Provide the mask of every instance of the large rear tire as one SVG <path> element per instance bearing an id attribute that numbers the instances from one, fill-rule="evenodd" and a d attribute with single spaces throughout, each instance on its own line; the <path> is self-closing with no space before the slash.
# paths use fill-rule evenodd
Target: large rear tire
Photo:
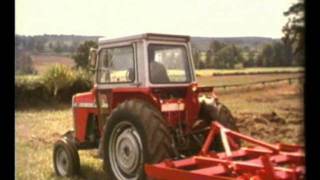
<path id="1" fill-rule="evenodd" d="M 201 106 L 199 115 L 199 119 L 200 118 L 204 120 L 209 124 L 213 123 L 211 122 L 213 121 L 217 121 L 227 128 L 228 128 L 234 131 L 239 132 L 239 130 L 236 124 L 235 118 L 233 116 L 230 110 L 223 104 L 219 102 L 216 102 L 212 104 L 208 104 L 202 103 Z M 217 139 L 214 141 L 212 149 L 215 151 L 220 152 L 224 150 L 222 142 L 220 135 L 219 135 Z M 240 140 L 236 140 L 235 142 L 237 143 L 240 148 L 241 144 Z"/>
<path id="2" fill-rule="evenodd" d="M 104 167 L 108 179 L 116 179 L 125 180 L 123 179 L 137 180 L 146 179 L 144 168 L 144 163 L 156 163 L 170 157 L 171 152 L 170 147 L 172 139 L 168 128 L 160 112 L 151 105 L 140 100 L 131 100 L 123 102 L 116 109 L 115 108 L 106 122 L 104 132 L 102 139 L 102 152 L 104 163 Z"/>

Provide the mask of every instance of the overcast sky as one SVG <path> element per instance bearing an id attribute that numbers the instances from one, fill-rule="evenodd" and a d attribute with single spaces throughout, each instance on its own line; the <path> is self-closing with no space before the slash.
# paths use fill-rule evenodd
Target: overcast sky
<path id="1" fill-rule="evenodd" d="M 278 38 L 282 36 L 281 29 L 288 19 L 283 16 L 283 12 L 287 10 L 297 0 L 156 0 L 50 0 L 16 0 L 16 23 L 15 21 L 16 34 L 25 35 L 59 34 L 90 35 L 100 35 L 110 37 L 135 34 L 146 32 L 152 32 L 189 35 L 194 36 L 229 37 L 240 36 L 260 36 Z"/>

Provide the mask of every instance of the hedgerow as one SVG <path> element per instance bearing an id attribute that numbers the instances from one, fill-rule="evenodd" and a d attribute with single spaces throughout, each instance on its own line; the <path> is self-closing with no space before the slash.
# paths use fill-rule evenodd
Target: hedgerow
<path id="1" fill-rule="evenodd" d="M 15 76 L 15 107 L 48 104 L 56 102 L 61 102 L 66 103 L 71 102 L 72 96 L 77 93 L 87 91 L 92 87 L 92 73 L 81 69 L 74 70 L 64 65 L 53 65 L 43 76 Z"/>

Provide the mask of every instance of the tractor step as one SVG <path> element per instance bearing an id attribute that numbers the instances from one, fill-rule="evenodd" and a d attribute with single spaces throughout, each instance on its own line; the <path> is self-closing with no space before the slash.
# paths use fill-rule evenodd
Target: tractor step
<path id="1" fill-rule="evenodd" d="M 216 121 L 212 123 L 210 131 L 200 152 L 196 155 L 185 159 L 175 160 L 166 160 L 157 164 L 145 164 L 145 170 L 148 176 L 155 179 L 168 180 L 174 179 L 193 180 L 201 179 L 202 180 L 229 180 L 233 179 L 240 180 L 293 180 L 304 179 L 305 171 L 305 161 L 304 148 L 298 145 L 276 144 L 269 144 L 231 130 L 226 128 L 217 122 Z M 209 150 L 214 140 L 220 133 L 225 151 L 218 153 Z M 248 147 L 237 147 L 237 144 L 233 142 L 236 138 L 247 142 L 253 146 Z"/>

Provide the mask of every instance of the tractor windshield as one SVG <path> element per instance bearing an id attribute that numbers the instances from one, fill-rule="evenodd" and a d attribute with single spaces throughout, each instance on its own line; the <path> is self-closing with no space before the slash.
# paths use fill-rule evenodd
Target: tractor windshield
<path id="1" fill-rule="evenodd" d="M 181 83 L 190 81 L 190 73 L 187 54 L 185 46 L 181 45 L 170 45 L 150 44 L 148 47 L 149 71 L 151 83 Z"/>

